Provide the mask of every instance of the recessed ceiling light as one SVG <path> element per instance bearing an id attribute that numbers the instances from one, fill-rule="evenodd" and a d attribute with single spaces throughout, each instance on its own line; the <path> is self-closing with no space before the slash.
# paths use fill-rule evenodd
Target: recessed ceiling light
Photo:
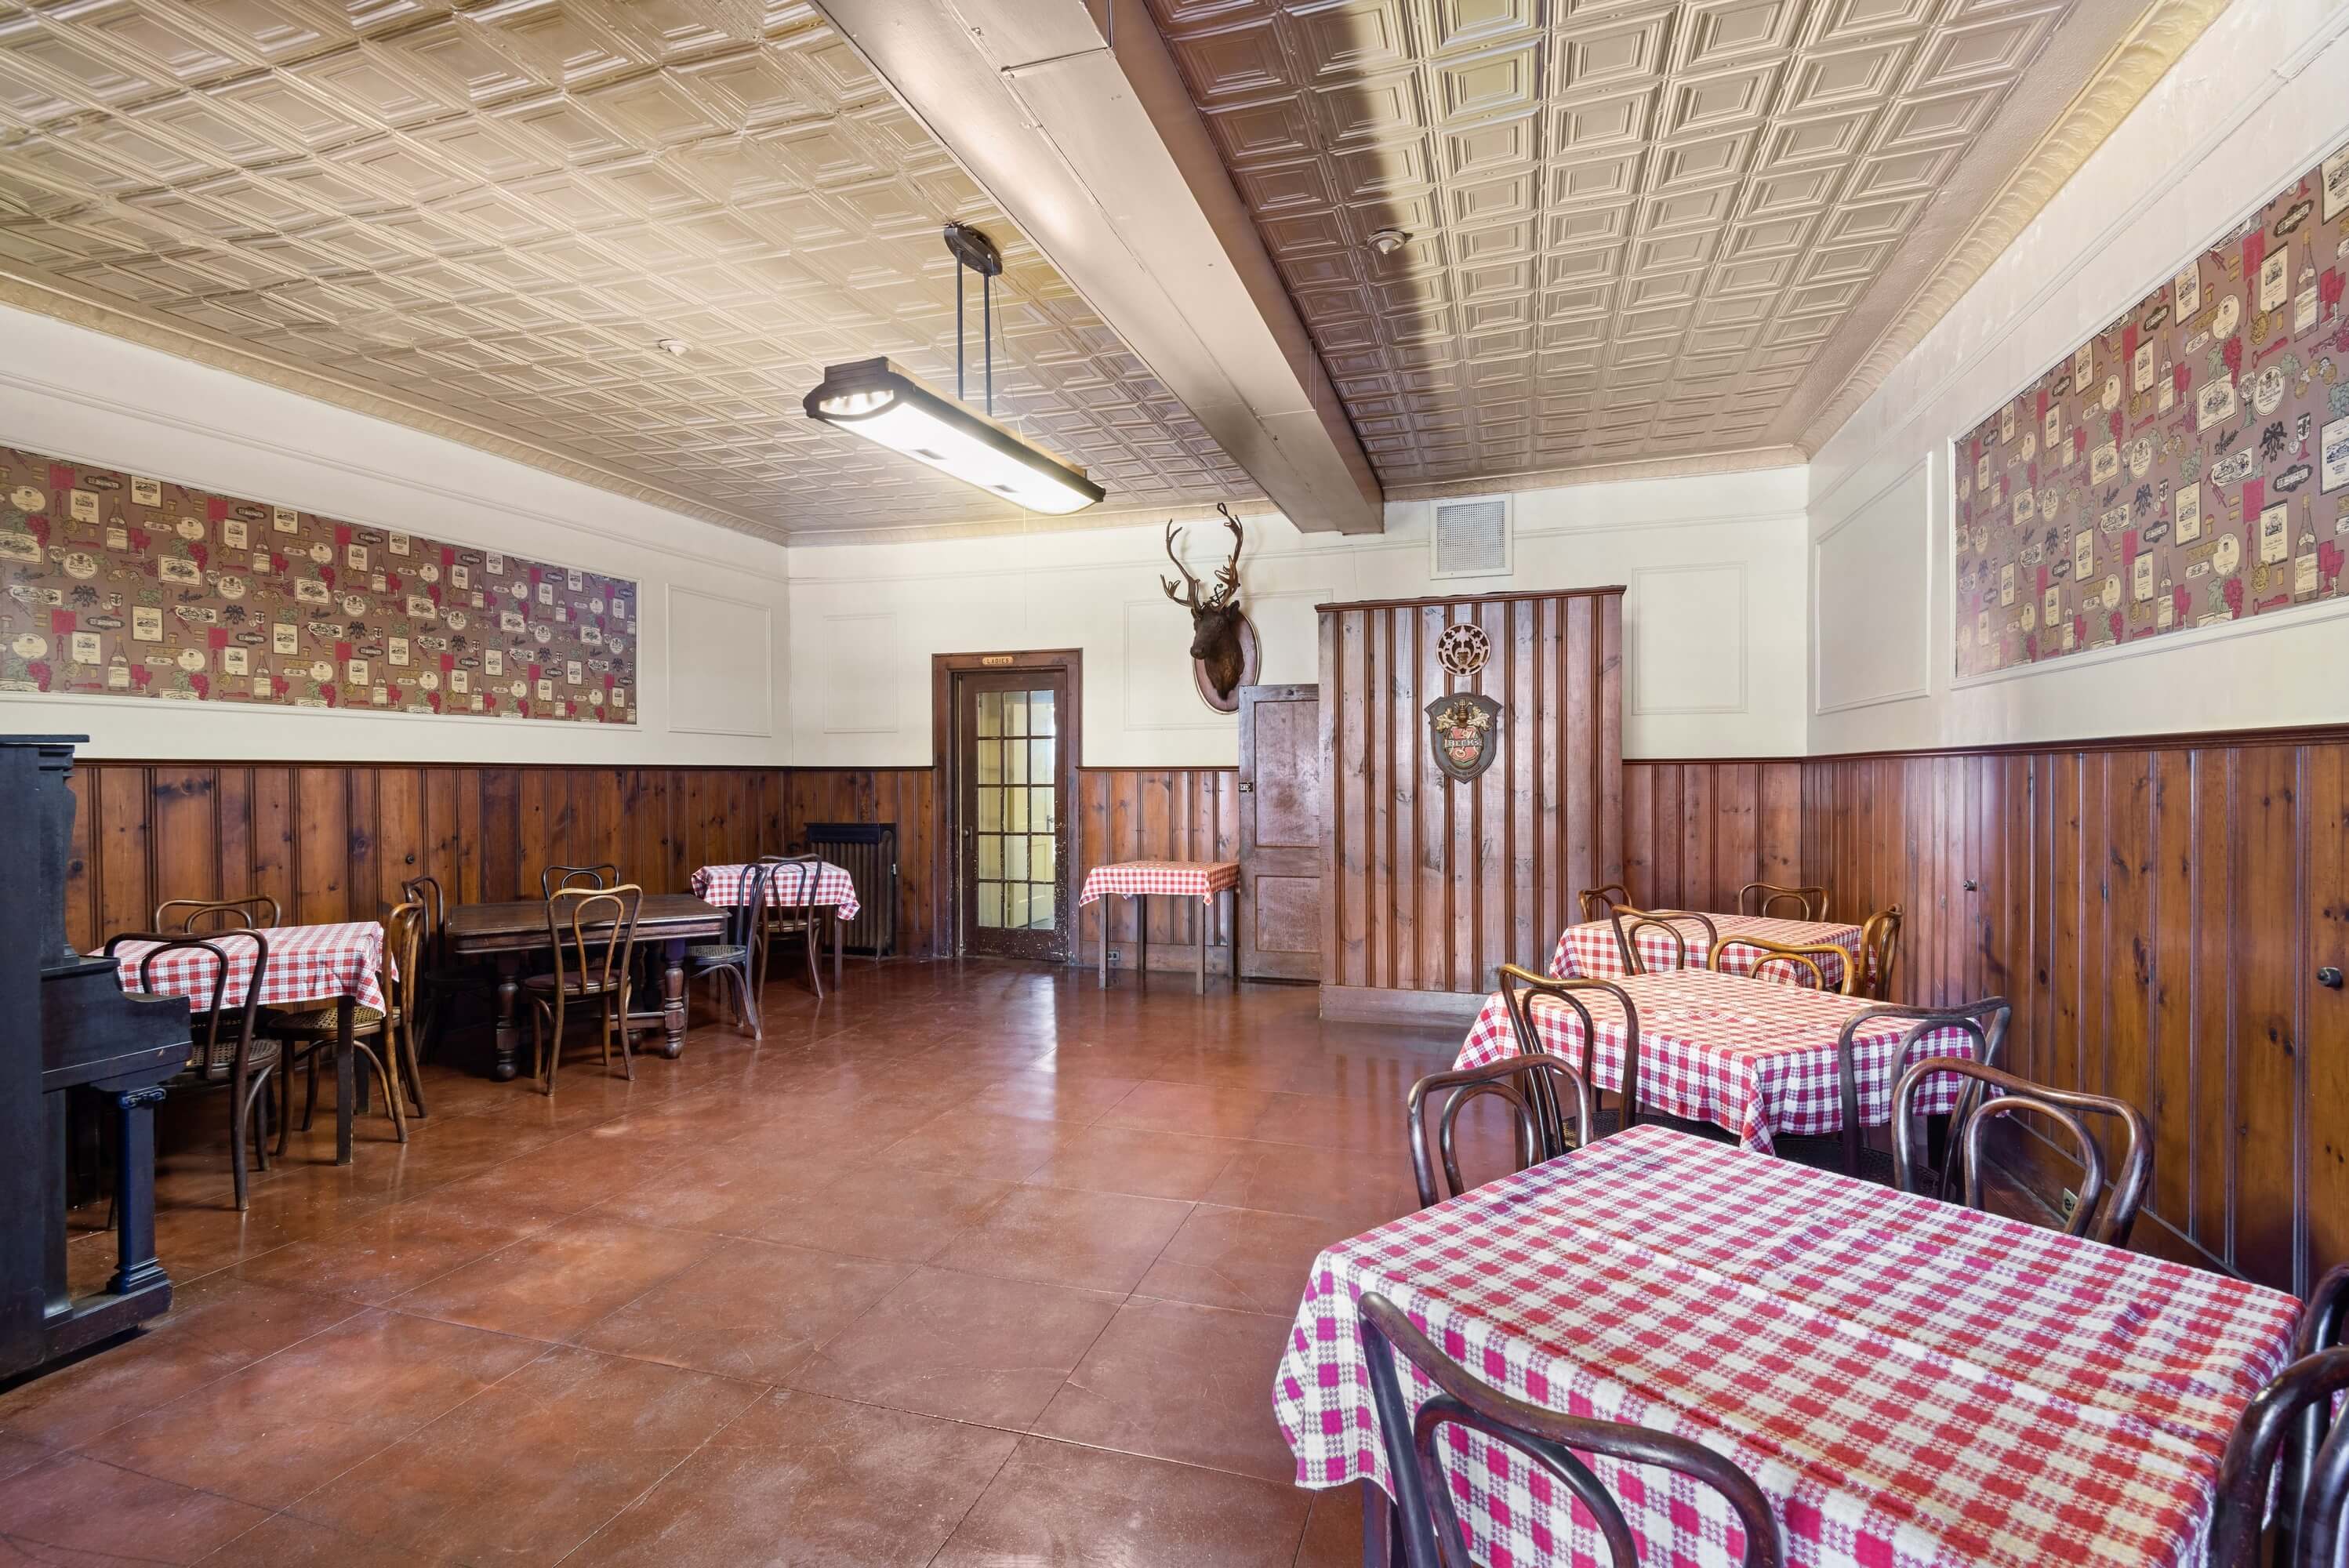
<path id="1" fill-rule="evenodd" d="M 663 338 L 657 341 L 656 346 L 670 355 L 681 356 L 689 353 L 692 347 L 688 342 L 676 338 Z"/>

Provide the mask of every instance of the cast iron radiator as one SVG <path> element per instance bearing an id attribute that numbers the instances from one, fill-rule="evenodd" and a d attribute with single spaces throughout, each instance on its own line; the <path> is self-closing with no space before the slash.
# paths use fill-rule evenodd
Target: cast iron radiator
<path id="1" fill-rule="evenodd" d="M 899 878 L 895 824 L 811 822 L 805 828 L 807 851 L 843 868 L 850 874 L 860 906 L 856 918 L 843 933 L 845 951 L 879 957 L 896 954 Z"/>

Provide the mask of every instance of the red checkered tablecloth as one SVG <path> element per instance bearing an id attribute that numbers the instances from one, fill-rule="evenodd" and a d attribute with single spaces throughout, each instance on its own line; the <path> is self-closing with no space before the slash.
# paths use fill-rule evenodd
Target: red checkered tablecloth
<path id="1" fill-rule="evenodd" d="M 1775 1136 L 1831 1134 L 1842 1129 L 1837 1036 L 1851 1016 L 1875 1005 L 1867 999 L 1706 971 L 1686 970 L 1614 980 L 1632 1000 L 1640 1023 L 1639 1093 L 1641 1105 L 1681 1118 L 1708 1121 L 1734 1133 L 1749 1149 L 1769 1152 Z M 1904 1056 L 1896 1049 L 1911 1021 L 1891 1016 L 1864 1025 L 1854 1036 L 1854 1059 L 1863 1127 L 1889 1122 L 1892 1089 L 1909 1061 L 1932 1055 L 1971 1056 L 1970 1037 L 1952 1027 L 1926 1035 Z M 1592 1088 L 1612 1092 L 1619 1084 L 1624 1037 L 1621 1007 L 1604 991 L 1577 993 L 1591 1010 L 1599 1036 L 1592 1057 Z M 1483 1065 L 1518 1049 L 1502 995 L 1489 995 L 1455 1060 L 1455 1068 Z M 1581 1019 L 1564 1006 L 1535 999 L 1531 1018 L 1547 1051 L 1579 1065 L 1583 1046 Z M 1919 1098 L 1921 1110 L 1948 1111 L 1961 1086 L 1946 1075 L 1928 1084 Z"/>
<path id="2" fill-rule="evenodd" d="M 809 904 L 833 907 L 841 922 L 854 921 L 860 908 L 851 877 L 843 868 L 826 862 L 818 870 L 812 897 L 805 892 L 806 872 L 802 867 L 777 866 L 770 881 L 767 903 L 771 906 Z M 694 894 L 713 904 L 734 907 L 745 901 L 752 866 L 730 864 L 700 867 L 692 873 L 689 884 Z"/>
<path id="3" fill-rule="evenodd" d="M 1079 899 L 1080 906 L 1092 903 L 1106 894 L 1132 895 L 1165 894 L 1211 900 L 1216 893 L 1237 887 L 1240 872 L 1238 862 L 1194 862 L 1165 861 L 1139 861 L 1094 866 L 1087 873 Z"/>
<path id="4" fill-rule="evenodd" d="M 1786 945 L 1834 944 L 1856 961 L 1862 935 L 1859 926 L 1730 914 L 1709 915 L 1720 937 L 1750 936 Z M 1601 921 L 1569 926 L 1561 934 L 1549 972 L 1553 976 L 1615 979 L 1627 973 L 1612 923 Z M 1681 951 L 1664 930 L 1651 925 L 1640 928 L 1634 939 L 1643 965 L 1651 973 L 1681 967 Z M 1703 926 L 1692 919 L 1673 922 L 1674 929 L 1685 934 L 1691 966 L 1704 967 L 1710 950 Z M 1752 976 L 1765 956 L 1754 948 L 1735 945 L 1723 953 L 1722 973 Z M 1810 985 L 1809 971 L 1781 959 L 1759 977 Z M 1846 959 L 1819 954 L 1816 956 L 1830 989 L 1842 985 Z"/>
<path id="5" fill-rule="evenodd" d="M 281 1006 L 328 1001 L 347 995 L 363 1006 L 381 1010 L 386 1006 L 379 974 L 389 962 L 383 926 L 374 921 L 262 929 L 269 954 L 259 998 L 262 1006 Z M 144 981 L 140 977 L 139 965 L 158 944 L 126 941 L 114 951 L 126 988 L 147 987 L 155 994 L 183 996 L 200 1006 L 209 1005 L 214 964 L 202 950 L 181 948 L 164 953 Z M 194 933 L 216 944 L 231 960 L 223 996 L 226 1005 L 242 1005 L 256 949 L 237 932 Z"/>
<path id="6" fill-rule="evenodd" d="M 1361 1294 L 1384 1294 L 1469 1371 L 1510 1395 L 1578 1416 L 1633 1422 L 1701 1441 L 1740 1464 L 1772 1500 L 1791 1563 L 1805 1568 L 2182 1568 L 2199 1563 L 2216 1471 L 2230 1429 L 2252 1395 L 2285 1362 L 2300 1305 L 2291 1297 L 2211 1274 L 1654 1128 L 1641 1126 L 1332 1246 L 1315 1261 L 1272 1394 L 1303 1487 L 1328 1488 L 1368 1478 L 1392 1493 L 1355 1321 Z M 1498 1568 L 1603 1561 L 1587 1515 L 1514 1452 L 1449 1428 L 1451 1491 L 1477 1562 Z M 1665 1472 L 1604 1460 L 1598 1468 L 1641 1538 L 1645 1563 L 1731 1564 L 1743 1540 L 1713 1491 Z M 1404 1397 L 1416 1407 L 1434 1390 L 1405 1367 Z"/>

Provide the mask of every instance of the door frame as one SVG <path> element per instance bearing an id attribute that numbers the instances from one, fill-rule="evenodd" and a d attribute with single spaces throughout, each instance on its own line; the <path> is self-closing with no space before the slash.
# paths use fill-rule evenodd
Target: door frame
<path id="1" fill-rule="evenodd" d="M 965 957 L 962 914 L 962 776 L 953 733 L 958 674 L 994 675 L 1031 671 L 1057 672 L 1063 676 L 1068 693 L 1067 710 L 1059 719 L 1059 788 L 1066 844 L 1059 858 L 1056 905 L 1062 913 L 1062 948 L 1051 962 L 1071 963 L 1079 925 L 1074 902 L 1081 840 L 1077 799 L 1082 730 L 1082 649 L 1066 649 L 932 655 L 933 765 L 941 829 L 933 845 L 934 930 L 941 934 L 940 956 Z"/>

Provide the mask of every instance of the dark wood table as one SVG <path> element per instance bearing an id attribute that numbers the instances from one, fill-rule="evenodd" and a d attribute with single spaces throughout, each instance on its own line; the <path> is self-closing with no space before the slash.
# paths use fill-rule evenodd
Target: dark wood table
<path id="1" fill-rule="evenodd" d="M 539 899 L 460 906 L 449 910 L 445 926 L 448 951 L 453 958 L 491 960 L 498 971 L 494 1077 L 501 1080 L 513 1079 L 522 1039 L 517 1010 L 522 965 L 527 954 L 551 950 L 546 903 Z M 631 1010 L 626 1024 L 632 1029 L 662 1029 L 661 1054 L 673 1059 L 680 1056 L 687 1021 L 684 955 L 688 941 L 722 939 L 726 927 L 726 912 L 689 894 L 646 895 L 636 929 L 640 946 L 660 948 L 665 960 L 659 1007 Z"/>

